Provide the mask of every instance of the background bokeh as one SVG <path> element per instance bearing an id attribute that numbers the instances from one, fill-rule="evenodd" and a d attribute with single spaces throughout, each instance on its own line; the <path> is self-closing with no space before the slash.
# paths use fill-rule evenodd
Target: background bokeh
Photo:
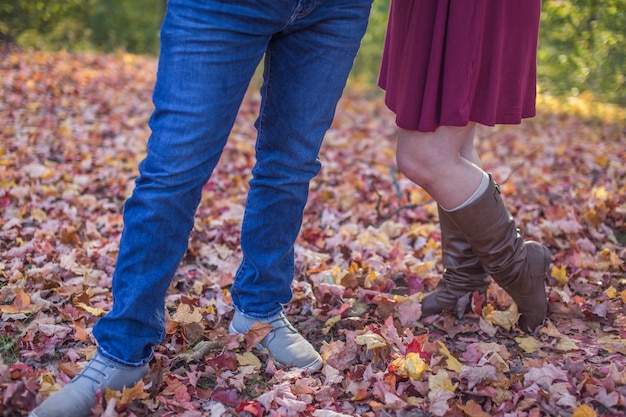
<path id="1" fill-rule="evenodd" d="M 626 106 L 626 0 L 544 0 L 538 58 L 539 88 L 542 94 L 561 97 L 590 97 L 594 100 Z M 122 50 L 130 53 L 156 55 L 159 47 L 158 31 L 166 5 L 166 0 L 0 0 L 0 37 L 23 47 L 56 50 L 60 49 L 111 52 Z M 351 76 L 352 85 L 375 89 L 375 85 L 385 33 L 389 0 L 374 0 L 370 24 Z"/>

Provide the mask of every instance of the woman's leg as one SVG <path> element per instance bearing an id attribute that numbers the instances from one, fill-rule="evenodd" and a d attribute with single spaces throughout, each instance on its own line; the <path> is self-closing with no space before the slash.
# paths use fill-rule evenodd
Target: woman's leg
<path id="1" fill-rule="evenodd" d="M 441 234 L 442 258 L 444 273 L 436 289 L 425 296 L 422 302 L 422 317 L 438 314 L 445 310 L 454 312 L 461 319 L 469 307 L 473 291 L 485 292 L 490 282 L 487 274 L 463 234 L 449 218 L 446 211 L 438 205 Z M 442 167 L 460 165 L 457 169 L 461 175 L 468 170 L 468 162 L 480 167 L 480 160 L 474 146 L 475 124 L 464 128 L 453 128 L 427 134 L 411 131 L 402 131 L 399 136 L 398 155 L 411 155 L 406 159 L 398 157 L 400 165 L 405 167 L 404 172 L 409 171 L 411 175 L 416 175 L 416 180 L 429 175 L 420 171 L 431 169 L 424 164 L 423 158 L 432 162 L 434 157 Z M 431 141 L 444 146 L 446 152 L 442 152 L 440 147 L 429 147 Z M 426 139 L 429 152 L 422 152 L 423 139 Z M 469 166 L 469 170 L 474 175 L 475 168 Z M 417 162 L 415 154 L 420 156 Z M 455 198 L 453 204 L 460 200 Z M 448 136 L 449 131 L 455 132 Z M 410 166 L 407 170 L 406 165 Z"/>
<path id="2" fill-rule="evenodd" d="M 411 180 L 428 192 L 443 208 L 448 210 L 456 208 L 466 201 L 479 186 L 484 174 L 482 170 L 472 162 L 461 155 L 461 151 L 469 152 L 468 143 L 473 142 L 476 124 L 472 123 L 462 127 L 444 126 L 433 132 L 422 132 L 399 129 L 397 148 L 397 161 L 399 169 Z"/>
<path id="3" fill-rule="evenodd" d="M 517 304 L 521 315 L 519 325 L 525 331 L 532 331 L 543 322 L 547 309 L 544 279 L 549 267 L 549 250 L 536 242 L 524 242 L 502 201 L 499 188 L 479 167 L 461 155 L 462 150 L 471 157 L 472 149 L 469 138 L 473 138 L 475 126 L 469 125 L 464 127 L 441 127 L 434 132 L 420 132 L 400 130 L 398 137 L 398 165 L 408 178 L 424 188 L 438 203 L 451 221 L 465 237 L 488 274 L 509 293 Z"/>

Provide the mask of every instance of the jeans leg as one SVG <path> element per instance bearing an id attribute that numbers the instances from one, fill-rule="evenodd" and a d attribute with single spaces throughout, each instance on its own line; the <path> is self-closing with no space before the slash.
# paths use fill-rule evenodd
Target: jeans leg
<path id="1" fill-rule="evenodd" d="M 271 33 L 281 20 L 263 13 L 277 12 L 254 2 L 170 0 L 161 32 L 161 51 L 153 100 L 156 107 L 150 121 L 151 134 L 145 159 L 141 162 L 135 188 L 124 209 L 124 225 L 112 290 L 114 303 L 112 310 L 95 325 L 94 331 L 101 353 L 109 359 L 127 365 L 141 365 L 152 357 L 152 347 L 160 342 L 165 334 L 164 299 L 172 278 L 187 247 L 195 211 L 200 200 L 203 187 L 218 161 L 251 78 L 265 51 Z"/>
<path id="2" fill-rule="evenodd" d="M 258 132 L 256 151 L 257 161 L 254 168 L 242 226 L 241 243 L 243 258 L 231 291 L 235 308 L 249 317 L 266 318 L 274 316 L 292 297 L 291 286 L 294 273 L 294 243 L 301 227 L 303 212 L 307 199 L 310 180 L 320 171 L 318 155 L 323 138 L 333 119 L 336 107 L 366 28 L 371 4 L 370 0 L 299 1 L 300 8 L 286 28 L 272 37 L 266 53 L 261 109 L 256 125 Z"/>

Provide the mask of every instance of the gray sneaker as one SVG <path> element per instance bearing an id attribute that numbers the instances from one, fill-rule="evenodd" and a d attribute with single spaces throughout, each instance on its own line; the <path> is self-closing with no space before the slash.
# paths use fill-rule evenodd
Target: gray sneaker
<path id="1" fill-rule="evenodd" d="M 130 387 L 142 379 L 149 369 L 148 363 L 138 367 L 124 366 L 109 360 L 97 352 L 85 368 L 60 390 L 48 398 L 28 415 L 31 417 L 87 417 L 92 415 L 91 410 L 95 403 L 95 395 L 97 391 L 104 392 L 106 387 L 119 391 L 126 387 Z"/>
<path id="2" fill-rule="evenodd" d="M 235 314 L 229 326 L 229 332 L 232 334 L 243 334 L 247 332 L 255 322 L 269 323 L 274 329 L 258 344 L 257 349 L 267 348 L 271 356 L 280 364 L 286 366 L 291 366 L 304 369 L 310 372 L 318 370 L 322 367 L 322 358 L 310 343 L 294 328 L 282 312 L 276 316 L 268 319 L 255 319 L 247 317 L 235 310 Z"/>

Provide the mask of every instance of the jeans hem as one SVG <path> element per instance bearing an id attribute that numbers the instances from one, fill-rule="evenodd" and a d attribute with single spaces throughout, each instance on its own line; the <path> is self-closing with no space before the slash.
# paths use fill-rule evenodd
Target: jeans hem
<path id="1" fill-rule="evenodd" d="M 107 359 L 117 364 L 125 366 L 134 367 L 139 367 L 145 364 L 149 363 L 153 356 L 153 353 L 147 358 L 138 362 L 130 362 L 119 359 L 108 353 L 100 346 L 98 346 L 98 352 Z"/>
<path id="2" fill-rule="evenodd" d="M 275 310 L 269 313 L 256 313 L 248 311 L 244 311 L 233 304 L 234 309 L 240 314 L 248 318 L 262 320 L 266 320 L 274 317 L 279 315 L 283 310 L 282 306 Z"/>

